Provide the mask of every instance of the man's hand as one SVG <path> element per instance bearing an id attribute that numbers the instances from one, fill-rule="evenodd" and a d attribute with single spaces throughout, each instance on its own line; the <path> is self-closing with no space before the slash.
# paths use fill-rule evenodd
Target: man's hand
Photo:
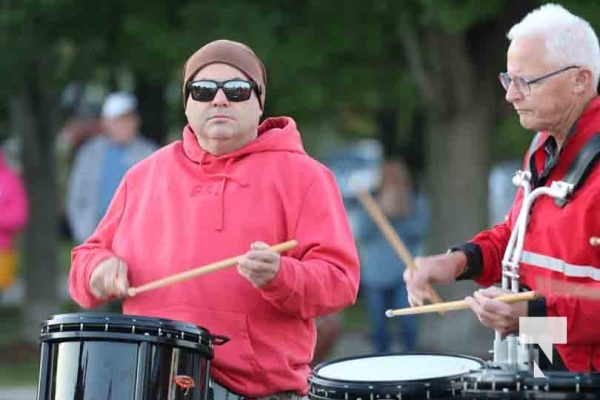
<path id="1" fill-rule="evenodd" d="M 426 300 L 431 301 L 430 285 L 436 283 L 451 283 L 464 270 L 466 263 L 466 256 L 461 252 L 453 252 L 455 253 L 442 254 L 415 258 L 415 270 L 406 269 L 404 274 L 408 295 L 408 299 L 411 306 L 420 306 L 424 304 Z"/>
<path id="2" fill-rule="evenodd" d="M 475 291 L 473 296 L 466 297 L 465 300 L 469 305 L 483 325 L 492 328 L 500 333 L 502 337 L 506 336 L 513 333 L 518 333 L 519 329 L 519 318 L 527 316 L 527 302 L 520 302 L 509 304 L 496 300 L 494 298 L 503 295 L 510 294 L 513 292 L 496 287 L 490 287 Z"/>
<path id="3" fill-rule="evenodd" d="M 95 297 L 102 300 L 106 300 L 113 297 L 122 297 L 126 296 L 129 283 L 127 276 L 127 265 L 122 261 L 115 257 L 110 257 L 101 262 L 92 273 L 89 284 L 90 290 Z"/>
<path id="4" fill-rule="evenodd" d="M 267 244 L 263 242 L 255 242 L 251 244 L 251 250 L 244 255 L 237 267 L 239 273 L 250 281 L 255 287 L 260 288 L 264 286 L 274 278 L 280 269 L 280 255 L 276 252 L 269 250 Z"/>

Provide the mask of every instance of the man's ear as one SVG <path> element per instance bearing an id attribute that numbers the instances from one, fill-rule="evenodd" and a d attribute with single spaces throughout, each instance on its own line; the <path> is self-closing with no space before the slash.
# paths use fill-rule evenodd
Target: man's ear
<path id="1" fill-rule="evenodd" d="M 577 72 L 575 79 L 575 84 L 573 88 L 573 93 L 578 94 L 582 93 L 588 89 L 588 87 L 592 86 L 593 84 L 592 74 L 590 70 L 586 68 L 580 68 Z"/>

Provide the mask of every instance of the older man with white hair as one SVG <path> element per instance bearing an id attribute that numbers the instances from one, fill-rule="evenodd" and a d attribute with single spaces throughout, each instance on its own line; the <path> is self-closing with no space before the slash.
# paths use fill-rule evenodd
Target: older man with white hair
<path id="1" fill-rule="evenodd" d="M 519 317 L 528 316 L 567 317 L 567 344 L 556 344 L 556 350 L 569 371 L 600 371 L 600 335 L 597 328 L 600 324 L 599 302 L 573 293 L 568 295 L 556 293 L 556 282 L 571 284 L 575 287 L 600 287 L 600 250 L 590 245 L 589 238 L 598 234 L 600 217 L 600 166 L 594 163 L 600 151 L 600 99 L 597 92 L 600 69 L 600 50 L 597 36 L 589 23 L 557 4 L 547 4 L 531 12 L 508 32 L 507 72 L 499 74 L 501 84 L 506 90 L 506 99 L 514 108 L 523 127 L 537 133 L 525 157 L 524 168 L 531 172 L 531 188 L 550 186 L 552 182 L 579 177 L 574 191 L 564 204 L 546 196 L 538 198 L 531 208 L 519 268 L 519 285 L 544 294 L 541 300 L 528 303 L 506 304 L 494 298 L 507 290 L 493 287 L 477 291 L 467 301 L 483 325 L 493 328 L 503 336 L 519 332 Z M 523 190 L 520 188 L 505 222 L 479 233 L 467 243 L 453 248 L 446 254 L 417 258 L 417 271 L 404 273 L 411 305 L 419 305 L 430 296 L 426 288 L 428 283 L 446 283 L 462 279 L 473 279 L 481 285 L 491 285 L 501 279 L 502 261 L 523 202 Z"/>

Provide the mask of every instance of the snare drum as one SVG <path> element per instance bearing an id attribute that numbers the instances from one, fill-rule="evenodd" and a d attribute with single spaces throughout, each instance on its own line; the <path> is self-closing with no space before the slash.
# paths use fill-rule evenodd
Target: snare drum
<path id="1" fill-rule="evenodd" d="M 370 400 L 379 399 L 443 399 L 461 396 L 462 376 L 483 369 L 483 360 L 471 357 L 449 354 L 407 353 L 405 354 L 379 355 L 349 358 L 321 364 L 315 368 L 309 380 L 309 398 L 316 399 Z"/>
<path id="2" fill-rule="evenodd" d="M 43 322 L 41 332 L 41 356 L 37 400 L 89 400 L 93 399 L 136 400 L 146 399 L 167 400 L 183 399 L 190 400 L 207 400 L 210 361 L 213 357 L 213 344 L 222 344 L 228 339 L 212 335 L 206 330 L 191 324 L 164 319 L 114 314 L 58 314 Z"/>
<path id="3" fill-rule="evenodd" d="M 480 371 L 464 377 L 463 397 L 467 399 L 500 399 L 504 400 L 521 399 L 551 399 L 555 400 L 572 399 L 600 399 L 600 374 L 547 371 L 543 372 L 546 377 L 540 378 L 534 378 L 532 373 L 525 371 L 514 371 L 495 368 L 486 368 Z"/>

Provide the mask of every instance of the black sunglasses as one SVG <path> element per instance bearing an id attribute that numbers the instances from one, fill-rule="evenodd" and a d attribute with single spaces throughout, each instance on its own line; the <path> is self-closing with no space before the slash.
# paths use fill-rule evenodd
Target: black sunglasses
<path id="1" fill-rule="evenodd" d="M 241 79 L 226 80 L 228 81 L 219 82 L 211 80 L 202 80 L 192 81 L 187 84 L 187 88 L 192 98 L 196 101 L 205 102 L 212 101 L 219 89 L 222 89 L 227 99 L 232 102 L 240 102 L 248 100 L 251 96 L 252 90 L 256 90 L 257 96 L 260 96 L 260 90 L 257 84 L 254 82 Z"/>

